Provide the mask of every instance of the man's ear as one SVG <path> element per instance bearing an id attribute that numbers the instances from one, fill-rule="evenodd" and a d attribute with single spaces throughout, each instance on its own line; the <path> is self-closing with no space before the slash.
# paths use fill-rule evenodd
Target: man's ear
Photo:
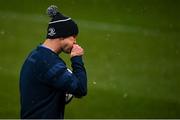
<path id="1" fill-rule="evenodd" d="M 64 40 L 64 38 L 60 37 L 62 38 L 58 38 L 59 43 L 62 44 L 63 44 Z"/>
<path id="2" fill-rule="evenodd" d="M 77 39 L 77 35 L 73 35 L 74 38 Z"/>

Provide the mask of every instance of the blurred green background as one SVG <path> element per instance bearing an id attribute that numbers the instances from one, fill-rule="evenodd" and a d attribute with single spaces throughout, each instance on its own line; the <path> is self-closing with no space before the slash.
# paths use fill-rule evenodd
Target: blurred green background
<path id="1" fill-rule="evenodd" d="M 0 0 L 0 118 L 19 118 L 19 111 L 20 107 L 19 100 L 19 73 L 24 60 L 30 51 L 45 40 L 47 26 L 49 19 L 45 12 L 48 6 L 52 4 L 57 5 L 64 14 L 73 18 L 79 24 L 80 32 L 78 39 L 78 43 L 85 49 L 84 61 L 87 69 L 88 77 L 88 95 L 81 99 L 74 99 L 71 103 L 66 106 L 65 118 L 180 118 L 180 65 L 180 0 Z M 69 55 L 62 54 L 61 56 L 67 63 L 70 67 Z"/>

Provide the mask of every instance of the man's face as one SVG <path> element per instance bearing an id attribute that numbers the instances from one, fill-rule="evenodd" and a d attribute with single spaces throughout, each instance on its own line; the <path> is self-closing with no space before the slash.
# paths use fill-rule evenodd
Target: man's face
<path id="1" fill-rule="evenodd" d="M 64 38 L 62 41 L 62 51 L 69 54 L 69 52 L 70 54 L 73 47 L 73 44 L 76 44 L 76 36 L 69 36 L 71 37 Z"/>

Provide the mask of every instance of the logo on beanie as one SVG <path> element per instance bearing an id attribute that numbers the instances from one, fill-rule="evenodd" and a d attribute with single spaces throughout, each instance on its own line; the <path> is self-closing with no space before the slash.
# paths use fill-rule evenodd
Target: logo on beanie
<path id="1" fill-rule="evenodd" d="M 56 33 L 54 28 L 49 28 L 48 33 L 49 36 L 54 36 Z"/>

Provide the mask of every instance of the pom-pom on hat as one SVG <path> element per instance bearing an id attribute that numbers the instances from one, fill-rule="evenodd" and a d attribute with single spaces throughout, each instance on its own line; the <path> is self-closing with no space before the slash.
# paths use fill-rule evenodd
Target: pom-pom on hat
<path id="1" fill-rule="evenodd" d="M 60 37 L 64 38 L 75 35 L 78 35 L 78 27 L 76 23 L 69 17 L 65 16 L 59 12 L 57 6 L 52 5 L 47 8 L 47 13 L 50 18 L 51 16 L 51 21 L 49 23 L 47 31 L 47 37 L 45 37 L 49 39 L 62 38 Z"/>

